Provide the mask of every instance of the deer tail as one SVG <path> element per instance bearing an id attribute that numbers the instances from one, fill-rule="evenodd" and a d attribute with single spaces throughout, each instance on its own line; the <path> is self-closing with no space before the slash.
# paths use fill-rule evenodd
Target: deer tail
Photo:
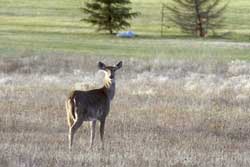
<path id="1" fill-rule="evenodd" d="M 75 119 L 74 108 L 74 103 L 73 98 L 71 95 L 66 101 L 65 106 L 66 104 L 67 119 L 69 127 L 72 127 L 73 124 Z"/>

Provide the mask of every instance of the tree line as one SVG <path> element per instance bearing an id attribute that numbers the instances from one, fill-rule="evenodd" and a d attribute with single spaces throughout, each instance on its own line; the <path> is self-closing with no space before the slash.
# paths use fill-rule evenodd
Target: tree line
<path id="1" fill-rule="evenodd" d="M 167 6 L 167 10 L 171 13 L 168 15 L 168 19 L 180 28 L 183 32 L 192 34 L 196 36 L 202 37 L 206 37 L 209 31 L 213 31 L 223 26 L 224 15 L 223 15 L 228 3 L 226 3 L 222 0 L 172 0 Z M 136 17 L 141 13 L 137 12 L 133 12 L 131 6 L 130 0 L 89 0 L 84 3 L 84 7 L 81 9 L 86 16 L 82 20 L 95 26 L 97 31 L 106 31 L 113 34 L 130 26 L 129 20 L 130 20 Z"/>

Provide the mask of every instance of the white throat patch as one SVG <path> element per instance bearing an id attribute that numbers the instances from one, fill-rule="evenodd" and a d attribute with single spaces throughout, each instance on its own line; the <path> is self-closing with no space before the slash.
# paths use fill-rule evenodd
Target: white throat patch
<path id="1" fill-rule="evenodd" d="M 110 70 L 98 70 L 98 71 L 93 78 L 92 80 L 92 77 L 86 79 L 82 82 L 78 82 L 73 85 L 75 86 L 71 88 L 74 90 L 81 90 L 86 91 L 94 89 L 96 89 L 100 88 L 104 86 L 107 88 L 111 87 L 112 79 L 110 78 L 111 74 Z"/>
<path id="2" fill-rule="evenodd" d="M 110 78 L 111 74 L 110 70 L 105 71 L 107 70 L 99 70 L 104 74 L 103 79 L 103 83 L 106 88 L 109 88 L 112 82 L 112 79 Z"/>

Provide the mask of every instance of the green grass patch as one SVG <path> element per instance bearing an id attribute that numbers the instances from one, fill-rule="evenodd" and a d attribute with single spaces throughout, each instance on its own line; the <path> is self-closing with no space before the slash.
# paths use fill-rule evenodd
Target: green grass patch
<path id="1" fill-rule="evenodd" d="M 32 50 L 32 54 L 38 52 L 53 51 L 75 53 L 80 53 L 84 55 L 111 56 L 119 56 L 149 58 L 155 57 L 168 58 L 186 58 L 188 59 L 211 58 L 231 60 L 234 59 L 249 59 L 249 47 L 241 47 L 236 44 L 236 46 L 229 44 L 212 44 L 220 38 L 231 41 L 246 42 L 250 41 L 250 6 L 250 2 L 245 0 L 231 1 L 226 13 L 225 28 L 218 31 L 215 36 L 204 40 L 198 38 L 194 38 L 182 33 L 178 28 L 169 23 L 169 29 L 166 29 L 164 38 L 160 37 L 161 22 L 160 13 L 162 1 L 167 3 L 170 1 L 155 0 L 157 1 L 150 0 L 146 2 L 141 0 L 132 0 L 133 11 L 138 11 L 142 14 L 132 21 L 132 25 L 130 29 L 135 31 L 139 36 L 134 39 L 120 39 L 116 37 L 98 33 L 96 33 L 93 27 L 79 21 L 83 16 L 79 9 L 83 5 L 83 1 L 57 0 L 51 1 L 45 0 L 38 3 L 31 0 L 25 0 L 21 1 L 13 0 L 1 0 L 0 5 L 0 56 L 16 56 L 23 52 L 26 53 Z"/>

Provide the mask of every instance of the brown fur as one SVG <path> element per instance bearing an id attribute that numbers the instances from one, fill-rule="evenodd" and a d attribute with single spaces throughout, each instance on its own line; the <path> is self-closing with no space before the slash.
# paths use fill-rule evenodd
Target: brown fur
<path id="1" fill-rule="evenodd" d="M 74 110 L 74 103 L 72 99 L 73 95 L 74 92 L 72 91 L 70 95 L 66 101 L 65 103 L 67 115 L 67 120 L 69 127 L 72 127 L 73 124 L 75 119 Z"/>
<path id="2" fill-rule="evenodd" d="M 75 119 L 74 106 L 73 98 L 74 96 L 74 91 L 72 91 L 69 95 L 65 103 L 66 110 L 67 114 L 67 118 L 68 126 L 71 127 L 72 127 L 73 124 Z M 106 72 L 105 70 L 100 70 L 104 72 L 104 74 L 103 83 L 105 87 L 109 88 L 111 83 L 110 75 L 110 71 Z"/>
<path id="3" fill-rule="evenodd" d="M 122 62 L 120 62 L 115 66 L 107 66 L 99 61 L 98 65 L 99 69 L 103 70 L 105 75 L 103 80 L 104 84 L 102 88 L 85 91 L 77 90 L 71 92 L 67 99 L 66 104 L 67 117 L 69 128 L 69 148 L 71 149 L 73 142 L 74 135 L 84 121 L 91 121 L 91 137 L 90 148 L 92 148 L 95 135 L 95 129 L 96 121 L 100 121 L 100 136 L 102 144 L 102 148 L 104 149 L 104 133 L 105 121 L 106 117 L 109 113 L 111 100 L 114 98 L 115 92 L 115 71 L 122 67 Z"/>

